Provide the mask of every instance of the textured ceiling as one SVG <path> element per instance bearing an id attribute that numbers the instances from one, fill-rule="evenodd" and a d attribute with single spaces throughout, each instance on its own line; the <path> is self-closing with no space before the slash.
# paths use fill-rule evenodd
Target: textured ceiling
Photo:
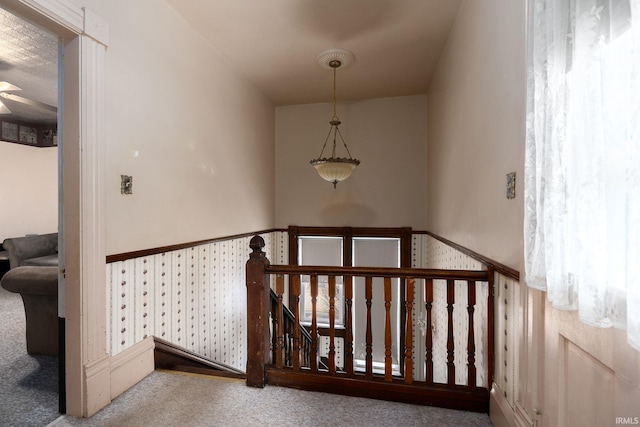
<path id="1" fill-rule="evenodd" d="M 8 92 L 16 95 L 54 106 L 57 106 L 57 69 L 58 41 L 56 36 L 0 8 L 0 81 L 7 81 L 23 90 Z M 0 115 L 0 119 L 5 118 L 21 121 L 30 121 L 47 124 L 56 122 L 56 113 L 3 98 L 0 99 L 11 111 L 12 115 Z"/>

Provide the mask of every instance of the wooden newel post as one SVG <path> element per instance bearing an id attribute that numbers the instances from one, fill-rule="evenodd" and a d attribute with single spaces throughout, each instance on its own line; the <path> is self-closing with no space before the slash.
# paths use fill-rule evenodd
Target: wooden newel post
<path id="1" fill-rule="evenodd" d="M 269 342 L 270 338 L 269 323 L 270 299 L 270 288 L 268 275 L 265 274 L 265 268 L 270 264 L 263 250 L 265 244 L 263 238 L 257 235 L 249 241 L 252 252 L 246 266 L 247 306 L 247 351 L 246 382 L 247 386 L 263 388 L 265 384 L 265 366 L 269 361 Z"/>

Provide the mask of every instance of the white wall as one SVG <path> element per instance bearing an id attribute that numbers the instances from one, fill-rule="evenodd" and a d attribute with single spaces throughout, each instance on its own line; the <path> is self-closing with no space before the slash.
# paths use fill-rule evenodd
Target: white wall
<path id="1" fill-rule="evenodd" d="M 6 238 L 23 236 L 27 234 L 42 234 L 56 232 L 58 228 L 58 159 L 56 147 L 40 148 L 0 141 L 0 242 Z"/>
<path id="2" fill-rule="evenodd" d="M 524 1 L 484 0 L 463 2 L 454 27 L 428 90 L 428 158 L 429 178 L 428 201 L 428 229 L 433 232 L 516 269 L 521 269 L 523 248 L 522 235 L 523 207 L 524 121 L 525 93 L 525 28 Z M 516 171 L 516 199 L 506 199 L 506 173 Z"/>
<path id="3" fill-rule="evenodd" d="M 144 0 L 130 1 L 73 1 L 88 7 L 109 23 L 110 35 L 105 67 L 107 128 L 106 167 L 106 218 L 107 254 L 119 253 L 195 241 L 274 227 L 274 106 L 241 76 L 172 9 L 163 1 Z M 120 175 L 131 175 L 133 179 L 133 195 L 120 195 Z"/>
<path id="4" fill-rule="evenodd" d="M 390 227 L 409 226 L 423 231 L 426 227 L 426 96 L 420 95 L 338 103 L 337 114 L 342 122 L 340 129 L 353 157 L 362 162 L 347 180 L 338 184 L 336 189 L 328 182 L 321 179 L 309 161 L 318 157 L 328 132 L 332 113 L 332 105 L 328 103 L 277 107 L 276 115 L 276 227 L 285 227 L 289 225 L 330 226 L 359 226 Z M 338 151 L 339 156 L 344 156 L 344 151 Z"/>

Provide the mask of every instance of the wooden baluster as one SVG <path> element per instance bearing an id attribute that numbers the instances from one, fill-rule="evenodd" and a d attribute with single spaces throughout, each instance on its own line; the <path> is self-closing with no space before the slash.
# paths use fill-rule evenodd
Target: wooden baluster
<path id="1" fill-rule="evenodd" d="M 312 312 L 311 337 L 311 355 L 310 353 L 311 361 L 310 360 L 311 367 L 311 371 L 316 374 L 318 370 L 318 339 L 317 316 L 317 307 L 318 285 L 318 279 L 317 275 L 311 275 L 310 280 L 310 288 Z"/>
<path id="2" fill-rule="evenodd" d="M 275 301 L 271 301 L 271 320 L 272 324 L 271 331 L 271 363 L 275 363 L 276 359 L 277 342 L 278 328 L 278 319 L 277 300 Z"/>
<path id="3" fill-rule="evenodd" d="M 413 351 L 413 325 L 412 314 L 414 302 L 414 285 L 415 281 L 412 277 L 406 280 L 406 291 L 405 296 L 406 300 L 405 305 L 406 310 L 405 333 L 405 371 L 404 375 L 406 384 L 412 384 L 413 370 L 412 349 Z"/>
<path id="4" fill-rule="evenodd" d="M 385 381 L 392 382 L 392 354 L 391 345 L 392 341 L 391 324 L 391 314 L 390 312 L 392 295 L 391 288 L 391 278 L 385 276 L 384 281 L 384 290 L 385 322 L 385 373 L 384 375 Z"/>
<path id="5" fill-rule="evenodd" d="M 310 344 L 308 340 L 307 339 L 303 339 L 301 340 L 302 346 L 302 364 L 301 362 L 302 367 L 309 367 L 309 360 Z"/>
<path id="6" fill-rule="evenodd" d="M 365 364 L 366 366 L 365 375 L 368 379 L 373 377 L 372 342 L 372 315 L 371 311 L 372 301 L 372 277 L 367 276 L 365 279 L 365 295 L 367 311 L 366 318 L 367 318 L 366 325 L 366 347 Z"/>
<path id="7" fill-rule="evenodd" d="M 351 276 L 345 276 L 344 280 L 345 290 L 346 313 L 345 314 L 346 338 L 345 353 L 345 367 L 347 376 L 352 377 L 354 376 L 353 356 L 353 334 L 352 315 L 353 293 L 353 282 Z"/>
<path id="8" fill-rule="evenodd" d="M 283 368 L 284 346 L 284 324 L 283 305 L 284 283 L 284 278 L 283 274 L 276 274 L 276 285 L 277 307 L 276 313 L 277 323 L 277 333 L 275 355 L 276 355 L 275 362 L 277 368 Z"/>
<path id="9" fill-rule="evenodd" d="M 284 366 L 291 366 L 292 360 L 292 329 L 293 325 L 290 321 L 286 321 L 284 325 L 285 330 L 284 333 Z"/>
<path id="10" fill-rule="evenodd" d="M 468 356 L 468 387 L 476 387 L 476 377 L 475 354 L 475 342 L 474 319 L 474 314 L 476 302 L 476 285 L 475 281 L 468 281 L 468 312 L 469 316 L 468 335 L 468 344 L 467 348 Z"/>
<path id="11" fill-rule="evenodd" d="M 286 343 L 287 348 L 286 355 L 286 366 L 293 366 L 293 336 L 294 322 L 289 321 L 286 325 L 287 332 L 286 334 L 287 340 L 286 338 L 287 345 Z"/>
<path id="12" fill-rule="evenodd" d="M 455 385 L 455 365 L 454 361 L 455 357 L 454 352 L 455 347 L 454 338 L 454 329 L 453 314 L 455 299 L 455 281 L 450 279 L 447 282 L 447 300 L 448 322 L 447 354 L 448 380 L 447 384 L 451 386 Z"/>
<path id="13" fill-rule="evenodd" d="M 432 333 L 433 329 L 432 320 L 433 290 L 433 279 L 425 279 L 425 297 L 426 301 L 425 305 L 426 311 L 426 317 L 425 344 L 426 350 L 425 354 L 426 374 L 426 383 L 429 385 L 433 385 L 433 340 Z"/>
<path id="14" fill-rule="evenodd" d="M 336 372 L 335 353 L 335 304 L 336 282 L 336 276 L 329 276 L 328 279 L 329 308 L 329 354 L 328 352 L 329 373 L 334 376 Z"/>
<path id="15" fill-rule="evenodd" d="M 300 289 L 300 275 L 291 275 L 292 282 L 292 286 L 291 290 L 293 298 L 293 312 L 294 316 L 293 335 L 293 341 L 292 364 L 294 370 L 300 370 L 300 311 L 299 304 L 301 287 Z"/>

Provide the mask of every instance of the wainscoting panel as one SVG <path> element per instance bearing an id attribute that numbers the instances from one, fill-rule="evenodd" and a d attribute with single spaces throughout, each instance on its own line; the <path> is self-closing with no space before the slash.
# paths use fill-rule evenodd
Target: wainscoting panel
<path id="1" fill-rule="evenodd" d="M 519 360 L 518 354 L 519 346 L 518 339 L 521 323 L 519 310 L 520 300 L 520 286 L 519 282 L 496 273 L 495 278 L 495 361 L 494 382 L 511 408 L 515 408 L 517 396 L 518 384 Z"/>
<path id="2" fill-rule="evenodd" d="M 448 245 L 443 242 L 428 235 L 424 235 L 426 250 L 427 248 L 427 268 L 442 269 L 483 270 L 483 265 L 481 262 L 462 252 Z"/>
<path id="3" fill-rule="evenodd" d="M 560 399 L 560 421 L 562 425 L 573 426 L 598 426 L 613 425 L 615 419 L 614 400 L 606 397 L 615 395 L 615 372 L 571 341 L 565 338 L 563 342 L 563 353 L 561 372 L 562 379 L 561 383 L 564 389 Z M 637 418 L 632 418 L 632 424 L 638 424 Z M 588 410 L 585 410 L 585 402 L 587 402 Z"/>
<path id="4" fill-rule="evenodd" d="M 246 299 L 245 266 L 250 251 L 249 244 L 251 236 L 214 242 L 183 249 L 110 263 L 107 267 L 109 320 L 107 334 L 109 352 L 112 357 L 153 335 L 209 358 L 244 370 L 246 363 Z M 412 237 L 412 267 L 421 268 L 466 269 L 476 270 L 483 269 L 480 262 L 428 235 L 418 233 Z M 462 281 L 455 284 L 455 298 L 458 302 L 454 308 L 456 383 L 467 384 L 467 339 L 468 323 L 466 287 Z M 435 381 L 446 382 L 446 357 L 447 319 L 446 302 L 433 305 L 434 370 Z M 414 379 L 424 380 L 424 365 L 416 362 L 416 357 L 425 353 L 424 334 L 426 326 L 426 314 L 423 281 L 416 281 L 413 317 L 415 328 L 413 339 Z M 477 283 L 478 293 L 474 317 L 479 339 L 476 343 L 477 385 L 486 385 L 485 369 L 488 357 L 480 350 L 486 347 L 486 334 L 479 334 L 487 317 L 487 283 Z M 274 231 L 261 234 L 265 241 L 265 251 L 272 264 L 288 264 L 288 236 L 286 231 Z M 446 301 L 446 283 L 435 283 L 435 301 Z M 517 359 L 506 352 L 507 368 L 516 369 Z M 506 307 L 511 307 L 509 301 L 514 295 L 507 295 Z M 505 388 L 512 396 L 515 385 Z M 509 371 L 503 378 L 509 378 L 513 371 Z M 505 346 L 516 348 L 513 342 Z M 516 317 L 514 312 L 507 319 Z"/>
<path id="5" fill-rule="evenodd" d="M 335 357 L 335 362 L 337 367 L 344 369 L 344 338 L 338 337 L 334 337 Z M 330 347 L 330 338 L 326 336 L 320 336 L 318 342 L 318 354 L 320 357 L 324 357 L 328 358 Z M 359 357 L 360 355 L 356 353 L 354 357 Z M 364 361 L 364 354 L 362 354 L 362 358 Z"/>
<path id="6" fill-rule="evenodd" d="M 108 312 L 110 316 L 107 333 L 108 349 L 111 356 L 116 355 L 149 337 L 156 336 L 209 358 L 244 371 L 246 363 L 246 302 L 245 265 L 250 252 L 249 243 L 251 237 L 247 236 L 209 243 L 163 253 L 114 262 L 107 265 L 108 291 Z M 265 251 L 272 263 L 286 263 L 288 258 L 288 234 L 282 230 L 262 234 L 265 241 Z"/>
<path id="7" fill-rule="evenodd" d="M 261 236 L 265 241 L 265 246 L 264 250 L 271 263 L 274 264 L 283 265 L 288 264 L 289 251 L 288 250 L 288 231 L 275 231 Z"/>

